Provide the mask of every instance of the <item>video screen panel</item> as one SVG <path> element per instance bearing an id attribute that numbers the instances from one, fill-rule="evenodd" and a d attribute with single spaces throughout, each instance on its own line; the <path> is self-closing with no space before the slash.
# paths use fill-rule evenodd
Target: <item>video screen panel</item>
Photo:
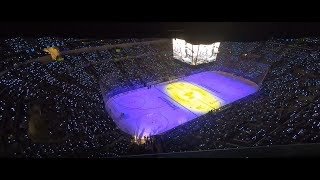
<path id="1" fill-rule="evenodd" d="M 197 45 L 193 45 L 189 43 L 188 44 L 185 40 L 179 39 L 174 39 L 172 40 L 173 48 L 173 54 L 174 58 L 190 64 L 195 65 L 207 62 L 215 61 L 217 57 L 218 51 L 220 44 L 220 42 L 212 43 L 214 44 L 204 45 L 203 44 Z"/>

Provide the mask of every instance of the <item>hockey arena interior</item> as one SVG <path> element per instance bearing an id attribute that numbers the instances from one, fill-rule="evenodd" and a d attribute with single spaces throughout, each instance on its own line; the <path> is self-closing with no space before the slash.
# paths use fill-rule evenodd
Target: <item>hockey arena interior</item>
<path id="1" fill-rule="evenodd" d="M 205 44 L 193 44 L 180 38 L 156 38 L 88 39 L 57 37 L 16 37 L 1 39 L 0 44 L 1 59 L 0 64 L 0 153 L 2 157 L 120 157 L 143 156 L 147 154 L 168 154 L 186 152 L 266 147 L 307 143 L 320 143 L 320 120 L 319 116 L 320 104 L 319 94 L 320 80 L 319 76 L 320 68 L 319 53 L 320 39 L 314 37 L 296 38 L 271 38 L 265 41 L 242 42 L 224 41 Z"/>

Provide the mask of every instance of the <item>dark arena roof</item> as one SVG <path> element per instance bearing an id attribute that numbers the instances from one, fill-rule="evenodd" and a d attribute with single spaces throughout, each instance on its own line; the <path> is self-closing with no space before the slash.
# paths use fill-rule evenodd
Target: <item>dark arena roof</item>
<path id="1" fill-rule="evenodd" d="M 43 21 L 35 22 L 31 21 L 31 22 L 26 21 L 24 22 L 2 22 L 1 25 L 0 36 L 2 37 L 22 35 L 31 37 L 46 36 L 46 35 L 57 36 L 87 38 L 163 38 L 180 37 L 193 44 L 205 44 L 220 41 L 262 41 L 277 37 L 286 38 L 294 38 L 316 36 L 320 35 L 320 23 L 310 22 L 225 22 L 130 22 L 78 21 L 70 22 L 66 21 L 59 22 L 51 21 L 47 22 Z"/>

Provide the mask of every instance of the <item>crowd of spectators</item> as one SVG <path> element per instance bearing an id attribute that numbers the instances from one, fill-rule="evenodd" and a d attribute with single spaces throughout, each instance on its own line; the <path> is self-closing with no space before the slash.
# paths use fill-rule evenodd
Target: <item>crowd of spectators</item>
<path id="1" fill-rule="evenodd" d="M 1 50 L 7 52 L 1 62 L 1 71 L 7 70 L 0 78 L 0 154 L 17 157 L 110 157 L 143 153 L 190 151 L 240 147 L 263 146 L 279 144 L 306 143 L 319 142 L 320 123 L 319 118 L 319 90 L 320 82 L 319 77 L 320 67 L 317 46 L 318 41 L 308 38 L 301 40 L 272 40 L 265 42 L 242 43 L 232 42 L 221 43 L 220 52 L 216 62 L 194 66 L 172 59 L 172 45 L 168 43 L 144 44 L 92 52 L 65 55 L 65 61 L 42 64 L 38 62 L 33 62 L 14 68 L 15 63 L 43 55 L 42 48 L 50 46 L 58 46 L 65 51 L 77 48 L 146 41 L 137 39 L 117 40 L 91 40 L 48 38 L 28 39 L 14 38 L 2 41 Z M 218 70 L 227 71 L 251 80 L 261 85 L 258 92 L 224 107 L 216 112 L 211 112 L 162 134 L 152 138 L 157 148 L 148 148 L 150 144 L 139 146 L 133 143 L 132 137 L 119 130 L 106 111 L 103 97 L 113 96 L 119 93 L 208 70 Z M 34 115 L 31 110 L 37 105 L 41 107 L 41 119 L 47 123 L 47 130 L 48 138 L 46 142 L 36 142 L 29 136 L 30 122 Z M 262 58 L 251 60 L 242 60 L 238 57 L 244 53 L 260 54 Z"/>

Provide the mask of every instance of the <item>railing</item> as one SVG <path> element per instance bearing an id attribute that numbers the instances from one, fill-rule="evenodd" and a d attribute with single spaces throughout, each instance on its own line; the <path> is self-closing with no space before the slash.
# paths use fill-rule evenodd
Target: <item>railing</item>
<path id="1" fill-rule="evenodd" d="M 304 144 L 282 145 L 268 146 L 252 147 L 238 148 L 220 149 L 201 151 L 176 152 L 169 153 L 147 154 L 139 155 L 123 156 L 121 157 L 128 158 L 270 158 L 275 157 L 279 158 L 298 157 L 320 157 L 320 143 L 314 143 L 316 144 L 309 143 L 311 144 Z"/>

